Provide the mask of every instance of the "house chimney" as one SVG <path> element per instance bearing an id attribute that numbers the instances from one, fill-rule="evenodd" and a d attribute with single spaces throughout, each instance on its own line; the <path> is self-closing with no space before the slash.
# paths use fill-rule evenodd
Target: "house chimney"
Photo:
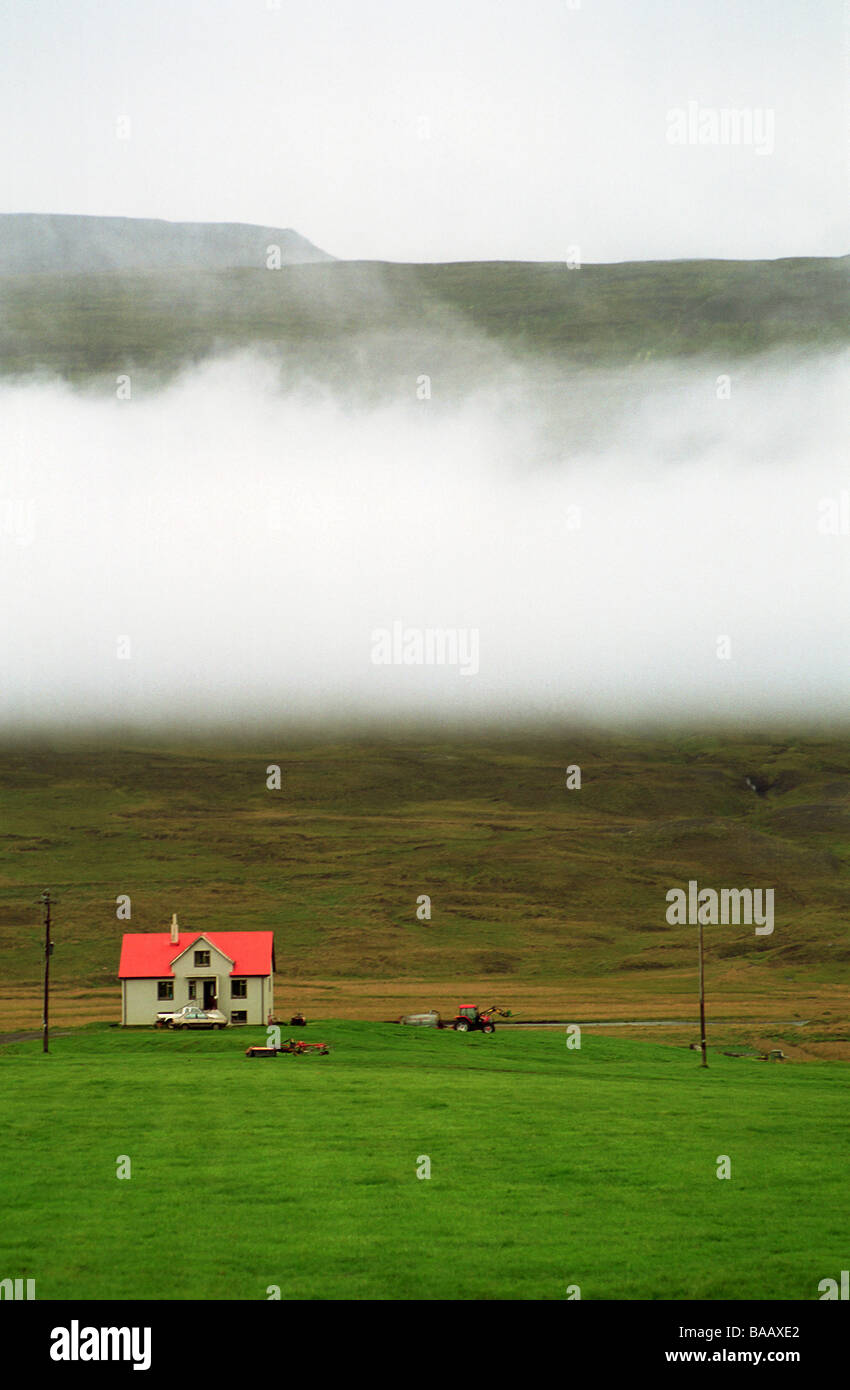
<path id="1" fill-rule="evenodd" d="M 170 930 L 170 940 L 172 945 L 176 945 L 179 944 L 179 931 L 177 914 L 173 912 Z"/>

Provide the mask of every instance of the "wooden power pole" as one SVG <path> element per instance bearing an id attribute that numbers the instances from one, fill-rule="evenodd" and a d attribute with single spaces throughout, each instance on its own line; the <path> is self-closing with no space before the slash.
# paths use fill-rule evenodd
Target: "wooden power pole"
<path id="1" fill-rule="evenodd" d="M 705 989 L 704 966 L 704 930 L 702 922 L 699 922 L 699 989 L 700 1011 L 700 1041 L 702 1058 L 701 1067 L 708 1067 L 705 1016 Z"/>
<path id="2" fill-rule="evenodd" d="M 44 912 L 45 937 L 44 952 L 44 992 L 43 1015 L 43 1052 L 47 1053 L 49 1049 L 48 1044 L 49 977 L 49 969 L 50 957 L 53 947 L 50 934 L 51 926 L 51 900 L 49 890 L 45 890 L 41 896 Z"/>

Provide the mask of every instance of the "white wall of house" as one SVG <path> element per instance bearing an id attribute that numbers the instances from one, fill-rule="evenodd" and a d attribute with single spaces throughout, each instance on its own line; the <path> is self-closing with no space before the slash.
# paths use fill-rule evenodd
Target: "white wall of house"
<path id="1" fill-rule="evenodd" d="M 203 1007 L 202 979 L 216 979 L 217 1005 L 230 1023 L 233 1011 L 246 1011 L 248 1024 L 265 1024 L 268 1013 L 274 1011 L 273 976 L 261 977 L 255 976 L 243 977 L 246 981 L 246 998 L 233 997 L 229 962 L 218 953 L 211 951 L 210 967 L 194 966 L 194 954 L 191 948 L 184 958 L 174 964 L 173 1000 L 159 999 L 157 979 L 127 979 L 122 982 L 122 1022 L 128 1026 L 153 1025 L 158 1012 L 176 1010 L 193 1001 Z M 194 1001 L 190 1000 L 189 981 L 197 981 Z"/>
<path id="2" fill-rule="evenodd" d="M 231 980 L 224 982 L 226 1002 L 218 1005 L 230 1021 L 233 1012 L 246 1012 L 248 1023 L 265 1023 L 269 1010 L 273 1011 L 273 977 L 257 977 L 244 977 L 246 984 L 246 996 L 242 998 L 231 996 Z"/>
<path id="3" fill-rule="evenodd" d="M 178 1003 L 158 999 L 156 979 L 128 979 L 124 981 L 125 1005 L 125 1024 L 130 1025 L 154 1024 L 157 1012 L 182 1006 Z"/>

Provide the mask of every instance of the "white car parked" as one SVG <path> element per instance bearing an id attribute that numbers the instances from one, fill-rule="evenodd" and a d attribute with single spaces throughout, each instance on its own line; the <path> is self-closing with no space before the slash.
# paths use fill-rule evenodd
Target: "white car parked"
<path id="1" fill-rule="evenodd" d="M 216 1009 L 205 1010 L 194 1004 L 190 1004 L 175 1012 L 166 1012 L 158 1013 L 156 1017 L 156 1025 L 178 1029 L 188 1027 L 201 1028 L 224 1028 L 227 1024 L 227 1020 L 224 1014 Z"/>

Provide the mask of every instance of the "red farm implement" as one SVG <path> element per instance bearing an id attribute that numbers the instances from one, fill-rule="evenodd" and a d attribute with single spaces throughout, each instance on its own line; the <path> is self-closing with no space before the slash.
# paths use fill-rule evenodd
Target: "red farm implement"
<path id="1" fill-rule="evenodd" d="M 275 1057 L 282 1054 L 291 1055 L 326 1055 L 330 1052 L 328 1045 L 323 1042 L 311 1043 L 290 1039 L 277 1047 L 257 1046 L 250 1046 L 245 1052 L 246 1057 Z"/>

